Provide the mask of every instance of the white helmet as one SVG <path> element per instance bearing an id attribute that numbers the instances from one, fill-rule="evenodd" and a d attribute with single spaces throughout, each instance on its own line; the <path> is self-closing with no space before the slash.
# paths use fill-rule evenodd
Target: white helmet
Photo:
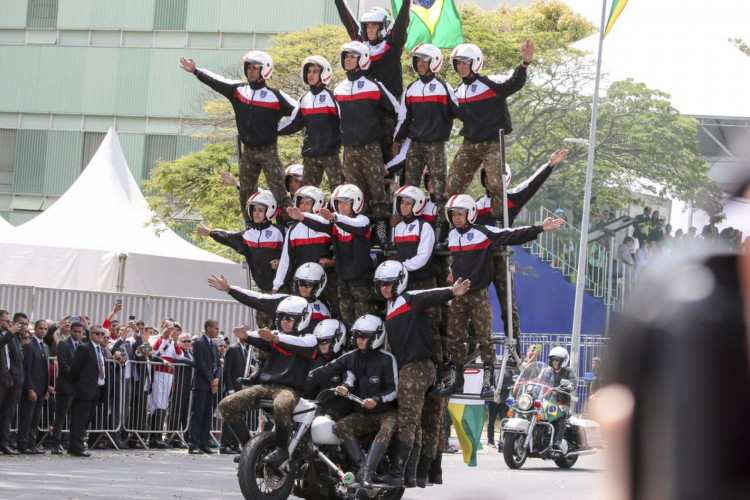
<path id="1" fill-rule="evenodd" d="M 268 79 L 272 75 L 274 68 L 274 64 L 270 55 L 263 51 L 254 50 L 249 52 L 242 58 L 244 74 L 246 75 L 247 71 L 247 65 L 250 64 L 261 68 L 261 75 L 263 79 Z"/>
<path id="2" fill-rule="evenodd" d="M 389 11 L 381 7 L 372 7 L 361 14 L 359 22 L 361 27 L 361 31 L 360 35 L 363 40 L 367 40 L 367 36 L 366 29 L 364 25 L 366 23 L 377 23 L 381 24 L 381 28 L 378 32 L 380 40 L 384 39 L 392 29 L 392 17 Z"/>
<path id="3" fill-rule="evenodd" d="M 299 334 L 305 330 L 309 325 L 312 315 L 312 311 L 308 302 L 303 298 L 295 296 L 289 296 L 282 300 L 278 305 L 276 311 L 276 328 L 281 331 L 281 318 L 289 316 L 295 320 L 293 333 Z"/>
<path id="4" fill-rule="evenodd" d="M 425 201 L 426 199 L 423 191 L 415 186 L 405 185 L 397 190 L 394 194 L 396 205 L 396 210 L 400 211 L 401 197 L 415 202 L 412 209 L 414 216 L 419 216 L 425 208 Z"/>
<path id="5" fill-rule="evenodd" d="M 306 185 L 299 188 L 294 196 L 294 205 L 299 208 L 301 198 L 304 197 L 312 199 L 313 201 L 312 213 L 318 214 L 325 204 L 325 196 L 322 190 L 316 187 L 310 185 Z"/>
<path id="6" fill-rule="evenodd" d="M 553 366 L 552 365 L 553 358 L 560 360 L 560 368 L 563 368 L 567 366 L 569 361 L 569 355 L 568 351 L 564 348 L 560 346 L 555 346 L 550 352 L 548 356 L 548 362 L 549 366 Z"/>
<path id="7" fill-rule="evenodd" d="M 459 194 L 451 197 L 445 205 L 445 213 L 448 220 L 451 221 L 451 217 L 450 212 L 453 210 L 462 210 L 467 212 L 467 218 L 468 222 L 473 223 L 475 222 L 477 215 L 477 208 L 475 200 L 470 196 L 466 194 Z"/>
<path id="8" fill-rule="evenodd" d="M 299 289 L 300 282 L 305 282 L 313 287 L 311 297 L 307 298 L 308 302 L 314 302 L 321 295 L 327 284 L 327 276 L 323 268 L 320 264 L 313 262 L 309 262 L 299 266 L 294 273 L 292 285 L 293 294 L 297 296 L 301 296 Z"/>
<path id="9" fill-rule="evenodd" d="M 292 164 L 286 167 L 284 174 L 285 178 L 285 186 L 287 191 L 290 192 L 289 181 L 289 177 L 295 177 L 298 181 L 302 182 L 304 168 L 302 164 Z"/>
<path id="10" fill-rule="evenodd" d="M 270 191 L 260 189 L 248 199 L 247 206 L 247 210 L 250 217 L 252 218 L 252 206 L 256 205 L 266 207 L 265 215 L 268 220 L 273 220 L 278 213 L 278 205 L 273 195 Z"/>
<path id="11" fill-rule="evenodd" d="M 411 60 L 414 71 L 417 71 L 417 59 L 429 59 L 429 67 L 431 72 L 436 73 L 441 69 L 443 61 L 442 53 L 439 48 L 432 44 L 424 43 L 416 46 L 411 52 Z"/>
<path id="12" fill-rule="evenodd" d="M 352 202 L 352 210 L 358 215 L 364 206 L 364 195 L 360 188 L 353 184 L 346 183 L 336 187 L 331 196 L 334 211 L 338 212 L 338 205 L 337 201 L 342 200 L 347 200 Z"/>
<path id="13" fill-rule="evenodd" d="M 366 314 L 358 318 L 352 326 L 351 330 L 353 342 L 356 346 L 356 339 L 358 336 L 367 337 L 371 339 L 368 343 L 367 349 L 377 349 L 381 347 L 385 344 L 385 340 L 386 334 L 383 322 L 379 317 L 370 314 Z"/>
<path id="14" fill-rule="evenodd" d="M 344 67 L 344 58 L 347 53 L 351 53 L 359 57 L 358 65 L 363 71 L 368 69 L 370 65 L 370 55 L 369 50 L 362 42 L 356 41 L 351 41 L 342 45 L 340 52 L 341 65 Z"/>
<path id="15" fill-rule="evenodd" d="M 391 292 L 394 298 L 401 294 L 406 288 L 408 284 L 408 272 L 401 262 L 394 260 L 386 260 L 377 267 L 373 277 L 377 294 L 382 296 L 379 286 L 386 285 L 394 285 Z"/>
<path id="16" fill-rule="evenodd" d="M 483 55 L 481 50 L 475 44 L 460 44 L 453 49 L 450 57 L 453 68 L 456 70 L 456 62 L 460 60 L 471 64 L 471 68 L 474 73 L 476 73 L 480 71 L 483 65 Z"/>
<path id="17" fill-rule="evenodd" d="M 332 339 L 331 351 L 334 353 L 340 352 L 346 341 L 346 329 L 343 323 L 336 319 L 326 319 L 317 324 L 313 332 L 314 335 L 318 341 Z"/>
<path id="18" fill-rule="evenodd" d="M 505 180 L 506 186 L 509 186 L 512 178 L 512 173 L 510 167 L 506 162 L 505 167 Z M 486 181 L 487 175 L 486 170 L 483 165 L 480 170 L 480 181 L 482 186 L 487 190 Z"/>
<path id="19" fill-rule="evenodd" d="M 332 68 L 328 60 L 322 56 L 316 55 L 305 57 L 301 64 L 301 73 L 303 82 L 309 85 L 307 78 L 307 72 L 310 65 L 314 65 L 320 68 L 321 72 L 320 77 L 320 82 L 325 85 L 329 83 L 332 77 Z"/>

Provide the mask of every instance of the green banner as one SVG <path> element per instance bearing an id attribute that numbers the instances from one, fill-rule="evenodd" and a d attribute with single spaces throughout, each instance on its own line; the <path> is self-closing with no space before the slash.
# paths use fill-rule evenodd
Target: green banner
<path id="1" fill-rule="evenodd" d="M 410 50 L 421 43 L 432 43 L 438 47 L 451 49 L 465 41 L 460 18 L 454 0 L 411 0 L 411 11 L 407 35 L 406 49 Z M 410 0 L 391 0 L 394 19 L 403 4 Z"/>

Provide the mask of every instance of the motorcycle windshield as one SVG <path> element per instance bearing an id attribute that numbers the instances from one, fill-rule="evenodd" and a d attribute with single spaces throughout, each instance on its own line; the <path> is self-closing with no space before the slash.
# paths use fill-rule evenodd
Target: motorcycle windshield
<path id="1" fill-rule="evenodd" d="M 513 393 L 513 397 L 517 399 L 522 394 L 528 394 L 535 400 L 543 400 L 549 398 L 553 386 L 554 376 L 552 369 L 542 362 L 535 362 L 527 365 L 521 372 L 514 386 Z"/>

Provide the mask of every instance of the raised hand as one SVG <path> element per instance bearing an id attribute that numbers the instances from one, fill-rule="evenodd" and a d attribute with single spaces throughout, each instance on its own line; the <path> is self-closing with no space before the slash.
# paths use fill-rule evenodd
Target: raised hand
<path id="1" fill-rule="evenodd" d="M 549 165 L 553 167 L 557 165 L 563 161 L 568 157 L 569 153 L 569 149 L 562 150 L 558 150 L 554 152 L 551 156 L 549 160 Z"/>
<path id="2" fill-rule="evenodd" d="M 531 63 L 533 59 L 534 51 L 534 45 L 533 41 L 529 38 L 527 38 L 521 48 L 522 61 L 527 64 Z"/>
<path id="3" fill-rule="evenodd" d="M 547 232 L 557 229 L 563 225 L 565 221 L 562 219 L 552 219 L 550 216 L 543 221 L 542 226 L 543 231 Z"/>
<path id="4" fill-rule="evenodd" d="M 180 57 L 179 61 L 182 69 L 190 73 L 193 73 L 196 69 L 195 61 L 193 59 L 189 59 L 184 57 Z"/>
<path id="5" fill-rule="evenodd" d="M 230 287 L 227 280 L 223 275 L 217 276 L 212 274 L 207 280 L 209 286 L 223 292 L 227 292 Z"/>

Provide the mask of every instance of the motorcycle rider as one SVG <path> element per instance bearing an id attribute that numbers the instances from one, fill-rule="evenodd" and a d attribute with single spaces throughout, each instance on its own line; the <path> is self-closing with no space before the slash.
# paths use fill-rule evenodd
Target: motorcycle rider
<path id="1" fill-rule="evenodd" d="M 276 449 L 263 460 L 276 468 L 289 459 L 288 445 L 292 424 L 291 415 L 304 389 L 310 361 L 317 348 L 317 341 L 312 333 L 304 333 L 309 324 L 313 312 L 309 303 L 301 297 L 287 297 L 279 303 L 276 315 L 276 330 L 272 331 L 266 328 L 248 332 L 247 342 L 257 348 L 268 353 L 268 358 L 261 368 L 258 379 L 260 384 L 242 390 L 226 397 L 219 404 L 219 409 L 223 417 L 236 436 L 242 449 L 250 437 L 244 418 L 246 412 L 255 408 L 261 399 L 273 399 L 273 413 L 275 424 Z"/>
<path id="2" fill-rule="evenodd" d="M 346 381 L 336 388 L 336 393 L 342 395 L 351 392 L 364 400 L 364 405 L 355 407 L 355 412 L 338 421 L 335 425 L 334 432 L 340 438 L 343 448 L 360 470 L 360 480 L 363 487 L 369 489 L 373 488 L 372 477 L 387 449 L 397 422 L 396 404 L 398 375 L 395 357 L 384 348 L 386 334 L 382 320 L 374 315 L 367 314 L 358 318 L 352 328 L 352 334 L 358 348 L 323 366 L 312 371 L 308 376 L 308 383 L 318 383 L 323 380 L 328 380 L 332 375 L 347 376 Z M 366 458 L 356 438 L 376 431 L 377 435 L 372 443 Z"/>
<path id="3" fill-rule="evenodd" d="M 552 422 L 554 429 L 554 434 L 553 449 L 557 451 L 566 452 L 561 445 L 563 440 L 567 421 L 571 414 L 569 405 L 571 401 L 571 393 L 575 391 L 577 386 L 577 378 L 572 369 L 568 367 L 569 361 L 569 354 L 567 350 L 561 346 L 557 346 L 550 350 L 548 357 L 548 361 L 549 367 L 545 368 L 545 371 L 551 369 L 553 373 L 553 394 L 556 394 L 559 407 L 559 411 L 563 411 L 563 416 Z M 570 382 L 561 388 L 561 383 L 564 379 Z M 544 375 L 544 370 L 540 376 Z"/>
<path id="4" fill-rule="evenodd" d="M 336 319 L 326 319 L 317 324 L 313 332 L 318 344 L 317 351 L 315 352 L 311 370 L 322 367 L 336 360 L 343 355 L 343 350 L 346 339 L 346 329 L 343 323 Z M 352 402 L 348 399 L 336 397 L 332 394 L 328 393 L 319 400 L 319 404 L 332 419 L 337 420 L 353 412 Z M 309 380 L 305 397 L 315 400 L 322 390 L 334 388 L 345 382 L 341 374 L 336 373 L 327 378 L 316 379 L 315 383 Z"/>

